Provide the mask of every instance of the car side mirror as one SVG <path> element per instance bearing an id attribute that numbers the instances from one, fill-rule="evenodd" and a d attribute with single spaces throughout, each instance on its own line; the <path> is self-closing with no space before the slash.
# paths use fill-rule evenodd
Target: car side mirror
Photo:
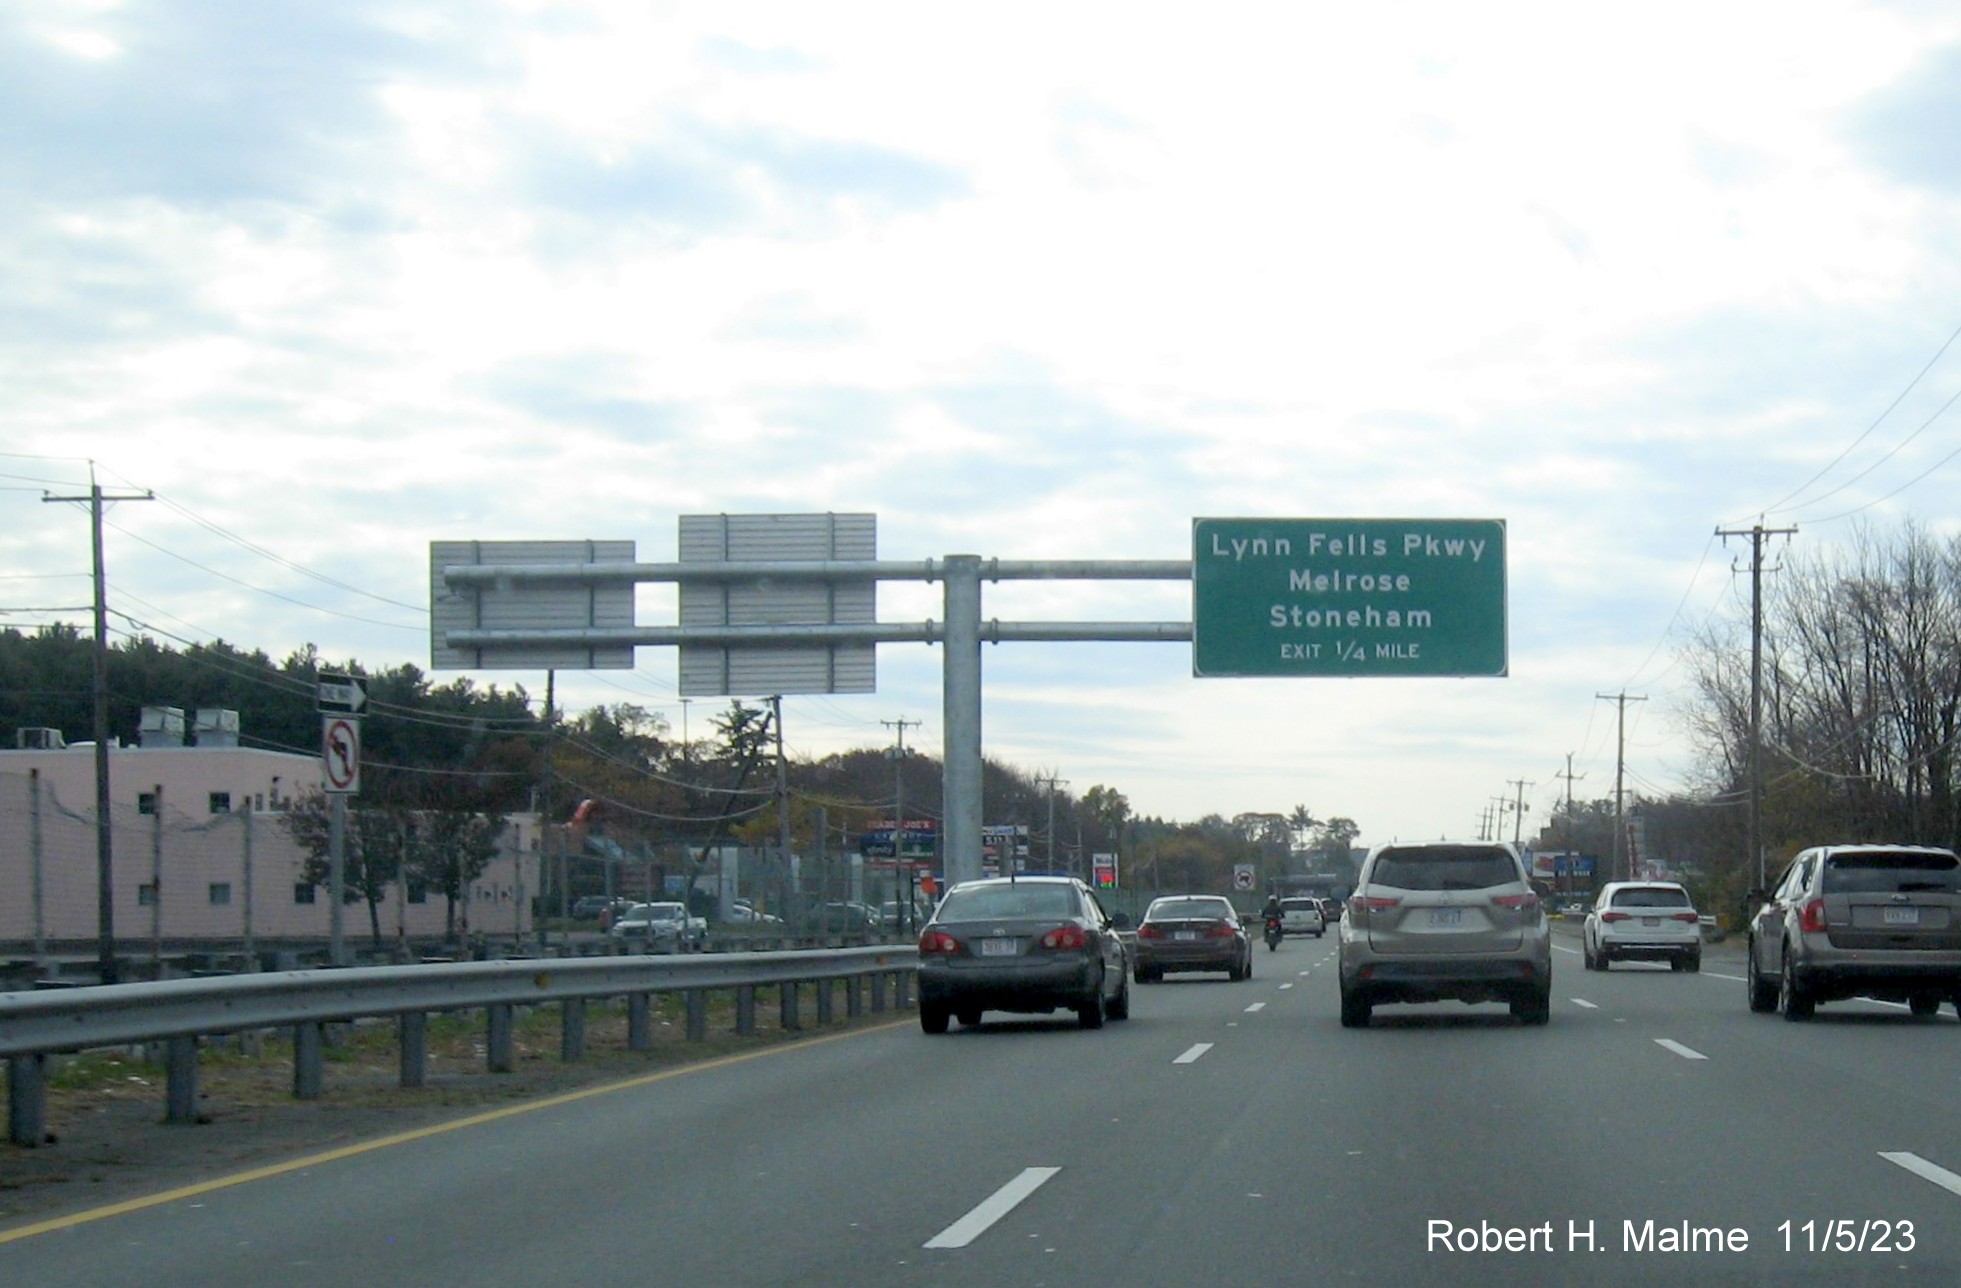
<path id="1" fill-rule="evenodd" d="M 1130 928 L 1131 920 L 1128 914 L 1123 912 L 1118 912 L 1111 915 L 1108 923 L 1111 928 L 1121 930 Z"/>
<path id="2" fill-rule="evenodd" d="M 1761 905 L 1769 901 L 1769 893 L 1765 888 L 1757 887 L 1749 890 L 1747 897 L 1751 902 Z"/>

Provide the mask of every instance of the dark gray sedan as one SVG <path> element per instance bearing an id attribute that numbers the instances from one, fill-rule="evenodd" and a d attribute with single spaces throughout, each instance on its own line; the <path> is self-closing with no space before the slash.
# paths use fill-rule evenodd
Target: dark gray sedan
<path id="1" fill-rule="evenodd" d="M 1223 971 L 1235 982 L 1250 978 L 1252 971 L 1251 941 L 1231 902 L 1222 896 L 1193 895 L 1159 897 L 1147 909 L 1137 931 L 1135 977 L 1140 984 L 1161 981 L 1166 972 L 1193 971 Z"/>
<path id="2" fill-rule="evenodd" d="M 1130 952 L 1117 932 L 1125 918 L 1107 914 L 1086 884 L 1067 877 L 1021 877 L 965 882 L 951 889 L 919 938 L 919 1010 L 922 1029 L 929 1034 L 945 1034 L 952 1017 L 966 1026 L 977 1025 L 986 1010 L 1040 1014 L 1066 1008 L 1074 1011 L 1082 1028 L 1101 1028 L 1105 1018 L 1123 1020 L 1129 1015 Z"/>

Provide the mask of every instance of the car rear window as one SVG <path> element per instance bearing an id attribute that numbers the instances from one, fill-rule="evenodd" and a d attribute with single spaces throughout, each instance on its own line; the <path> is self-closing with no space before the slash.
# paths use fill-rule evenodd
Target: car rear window
<path id="1" fill-rule="evenodd" d="M 1518 871 L 1509 853 L 1505 850 L 1471 846 L 1432 846 L 1384 851 L 1378 855 L 1369 879 L 1374 884 L 1410 890 L 1473 890 L 1514 883 L 1519 879 Z"/>
<path id="2" fill-rule="evenodd" d="M 1612 899 L 1612 906 L 1619 907 L 1685 908 L 1691 906 L 1690 901 L 1685 891 L 1679 889 L 1661 888 L 1636 888 L 1616 891 Z"/>
<path id="3" fill-rule="evenodd" d="M 1953 855 L 1932 853 L 1890 852 L 1866 852 L 1829 856 L 1822 877 L 1822 892 L 1827 893 L 1878 893 L 1961 892 L 1961 864 Z"/>
<path id="4" fill-rule="evenodd" d="M 1280 900 L 1280 905 L 1283 910 L 1294 911 L 1320 911 L 1321 905 L 1319 901 L 1311 898 L 1293 898 Z"/>
<path id="5" fill-rule="evenodd" d="M 1225 919 L 1233 914 L 1229 904 L 1217 899 L 1186 899 L 1158 902 L 1148 909 L 1146 915 L 1148 920 Z"/>
<path id="6" fill-rule="evenodd" d="M 1037 918 L 1065 918 L 1077 915 L 1079 910 L 1073 889 L 1062 886 L 1032 884 L 1025 886 L 1005 886 L 950 892 L 938 910 L 938 919 L 944 921 Z"/>

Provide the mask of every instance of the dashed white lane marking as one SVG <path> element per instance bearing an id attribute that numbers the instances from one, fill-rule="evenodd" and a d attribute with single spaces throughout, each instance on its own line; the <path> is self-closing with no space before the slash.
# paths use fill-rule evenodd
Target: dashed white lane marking
<path id="1" fill-rule="evenodd" d="M 1292 989 L 1295 985 L 1291 982 L 1278 985 L 1278 991 L 1286 991 Z"/>
<path id="2" fill-rule="evenodd" d="M 1579 998 L 1572 998 L 1573 1005 L 1588 1009 L 1599 1009 L 1597 1004 L 1585 999 Z"/>
<path id="3" fill-rule="evenodd" d="M 1709 971 L 1702 971 L 1701 974 L 1708 978 L 1718 979 L 1733 982 L 1746 982 L 1744 977 Z"/>
<path id="4" fill-rule="evenodd" d="M 1213 1043 L 1197 1043 L 1174 1059 L 1173 1064 L 1192 1064 L 1202 1057 L 1213 1047 Z"/>
<path id="5" fill-rule="evenodd" d="M 1266 1008 L 1266 1002 L 1254 1002 L 1244 1008 L 1244 1013 L 1256 1013 Z"/>
<path id="6" fill-rule="evenodd" d="M 1672 1039 L 1654 1039 L 1658 1045 L 1686 1059 L 1693 1060 L 1708 1060 L 1707 1056 Z"/>
<path id="7" fill-rule="evenodd" d="M 1554 947 L 1555 951 L 1563 952 L 1575 955 L 1582 955 L 1581 950 L 1557 944 Z"/>
<path id="8" fill-rule="evenodd" d="M 1910 1152 L 1892 1152 L 1880 1151 L 1880 1157 L 1957 1195 L 1961 1195 L 1961 1176 L 1926 1160 Z"/>
<path id="9" fill-rule="evenodd" d="M 1059 1167 L 1029 1167 L 957 1221 L 923 1245 L 928 1249 L 961 1248 L 969 1244 L 1060 1171 Z"/>

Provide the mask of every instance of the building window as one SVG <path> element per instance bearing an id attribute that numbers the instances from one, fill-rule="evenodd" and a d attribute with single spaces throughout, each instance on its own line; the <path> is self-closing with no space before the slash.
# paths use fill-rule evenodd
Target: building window
<path id="1" fill-rule="evenodd" d="M 298 905 L 310 905 L 315 903 L 316 887 L 308 883 L 297 883 L 294 888 L 294 903 Z"/>
<path id="2" fill-rule="evenodd" d="M 151 907 L 157 905 L 157 886 L 153 883 L 144 883 L 138 886 L 138 905 L 142 907 Z"/>
<path id="3" fill-rule="evenodd" d="M 209 796 L 209 812 L 214 815 L 231 813 L 231 794 L 227 792 L 211 792 Z"/>
<path id="4" fill-rule="evenodd" d="M 209 903 L 213 906 L 229 906 L 231 902 L 231 883 L 211 883 L 208 888 L 209 894 Z"/>
<path id="5" fill-rule="evenodd" d="M 138 795 L 138 810 L 140 815 L 156 815 L 158 798 L 156 792 L 143 792 Z"/>

